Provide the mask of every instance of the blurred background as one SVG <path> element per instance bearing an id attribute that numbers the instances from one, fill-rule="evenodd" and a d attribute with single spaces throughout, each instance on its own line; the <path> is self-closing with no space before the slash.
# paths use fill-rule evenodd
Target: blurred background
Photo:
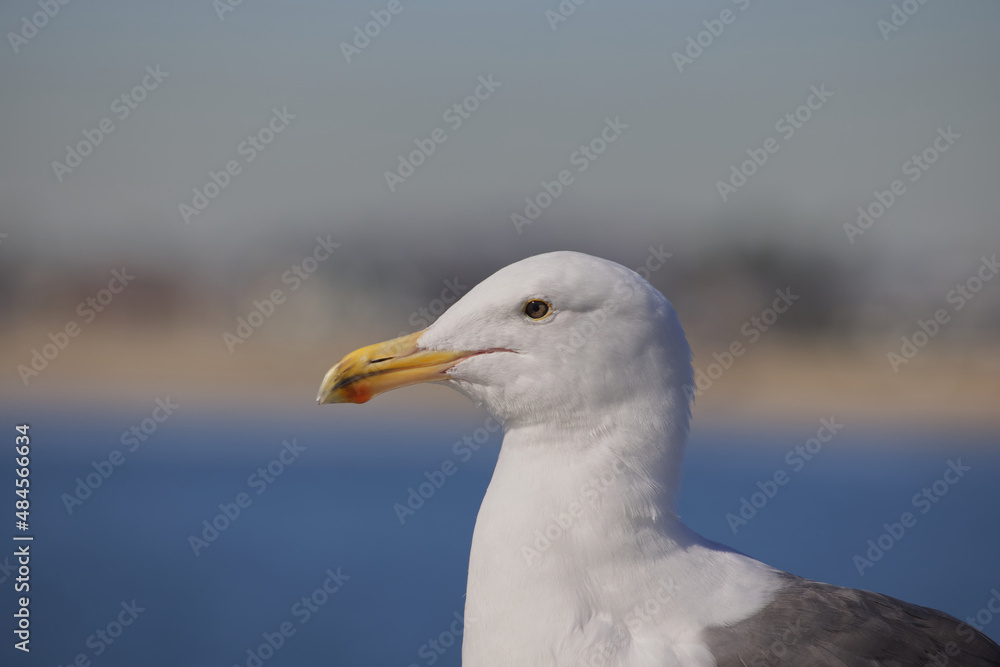
<path id="1" fill-rule="evenodd" d="M 1000 621 L 988 607 L 1000 588 L 1000 309 L 997 130 L 1000 7 L 996 3 L 642 2 L 291 2 L 69 3 L 19 0 L 0 7 L 5 46 L 0 61 L 0 428 L 13 449 L 16 424 L 29 423 L 31 439 L 32 653 L 2 647 L 6 664 L 201 665 L 459 665 L 466 564 L 474 519 L 501 442 L 481 411 L 447 388 L 417 386 L 359 406 L 315 407 L 318 381 L 341 356 L 356 347 L 422 328 L 479 281 L 513 260 L 560 248 L 592 253 L 637 269 L 674 302 L 692 342 L 700 385 L 680 507 L 701 533 L 803 576 L 874 590 L 947 611 L 1000 638 Z M 4 608 L 14 610 L 13 546 L 0 552 Z M 823 418 L 845 425 L 830 442 L 808 450 Z M 419 490 L 450 459 L 459 471 L 422 498 Z M 908 510 L 918 519 L 903 537 L 878 540 Z M 781 469 L 792 478 L 774 497 L 753 496 Z M 952 465 L 969 467 L 955 485 L 940 481 Z M 15 503 L 11 456 L 4 497 Z"/>

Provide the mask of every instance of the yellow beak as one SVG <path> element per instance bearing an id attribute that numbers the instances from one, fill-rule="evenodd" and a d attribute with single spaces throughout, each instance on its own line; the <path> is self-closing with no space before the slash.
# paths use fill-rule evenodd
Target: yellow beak
<path id="1" fill-rule="evenodd" d="M 397 388 L 414 384 L 446 380 L 445 372 L 461 360 L 478 352 L 443 350 L 422 350 L 417 346 L 423 331 L 408 335 L 361 348 L 349 354 L 327 372 L 322 382 L 317 398 L 318 404 L 339 403 L 363 403 L 378 394 Z"/>

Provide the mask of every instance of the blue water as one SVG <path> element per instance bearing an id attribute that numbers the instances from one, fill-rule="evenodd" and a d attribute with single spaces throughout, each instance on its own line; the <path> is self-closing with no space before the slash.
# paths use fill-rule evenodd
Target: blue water
<path id="1" fill-rule="evenodd" d="M 248 665 L 248 652 L 282 627 L 294 629 L 261 664 L 250 658 L 249 665 L 459 665 L 460 647 L 455 614 L 462 611 L 468 553 L 474 521 L 496 457 L 499 435 L 494 435 L 465 462 L 451 450 L 454 443 L 478 425 L 405 427 L 373 419 L 336 432 L 321 422 L 239 417 L 167 421 L 70 514 L 60 498 L 116 447 L 126 419 L 56 414 L 33 422 L 32 529 L 32 651 L 29 658 L 11 648 L 11 617 L 4 613 L 2 664 L 69 665 L 81 654 L 93 665 Z M 845 430 L 796 472 L 785 461 L 785 453 L 813 433 L 788 429 L 768 433 L 695 435 L 686 460 L 681 515 L 700 532 L 783 569 L 836 584 L 873 589 L 964 617 L 976 614 L 1000 586 L 1000 450 L 985 437 L 903 436 Z M 450 458 L 458 471 L 402 526 L 392 507 Z M 916 523 L 862 577 L 851 559 L 909 510 Z M 725 518 L 780 469 L 789 481 L 734 535 Z M 188 538 L 243 492 L 251 503 L 196 556 Z M 924 515 L 911 499 L 959 459 L 969 469 Z M 289 439 L 306 448 L 266 485 L 247 478 L 275 458 Z M 340 588 L 307 614 L 295 603 L 321 589 L 329 570 L 338 576 Z M 989 635 L 1000 639 L 999 617 L 985 627 Z M 109 644 L 96 637 L 99 629 L 119 635 Z M 12 580 L 0 582 L 8 611 Z M 143 611 L 122 612 L 133 601 Z M 119 615 L 131 625 L 116 626 Z"/>

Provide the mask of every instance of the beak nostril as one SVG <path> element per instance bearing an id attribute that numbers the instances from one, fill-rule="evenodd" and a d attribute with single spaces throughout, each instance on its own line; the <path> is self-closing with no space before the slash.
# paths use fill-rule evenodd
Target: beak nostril
<path id="1" fill-rule="evenodd" d="M 373 359 L 368 362 L 369 364 L 373 364 L 383 362 L 391 359 L 394 357 L 381 357 L 383 358 Z"/>

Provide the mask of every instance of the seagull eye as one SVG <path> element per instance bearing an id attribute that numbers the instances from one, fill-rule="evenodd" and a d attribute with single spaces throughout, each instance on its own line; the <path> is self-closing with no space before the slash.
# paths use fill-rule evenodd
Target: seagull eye
<path id="1" fill-rule="evenodd" d="M 533 299 L 526 302 L 524 306 L 523 311 L 528 317 L 536 320 L 541 319 L 548 315 L 551 309 L 550 305 L 544 300 Z"/>

